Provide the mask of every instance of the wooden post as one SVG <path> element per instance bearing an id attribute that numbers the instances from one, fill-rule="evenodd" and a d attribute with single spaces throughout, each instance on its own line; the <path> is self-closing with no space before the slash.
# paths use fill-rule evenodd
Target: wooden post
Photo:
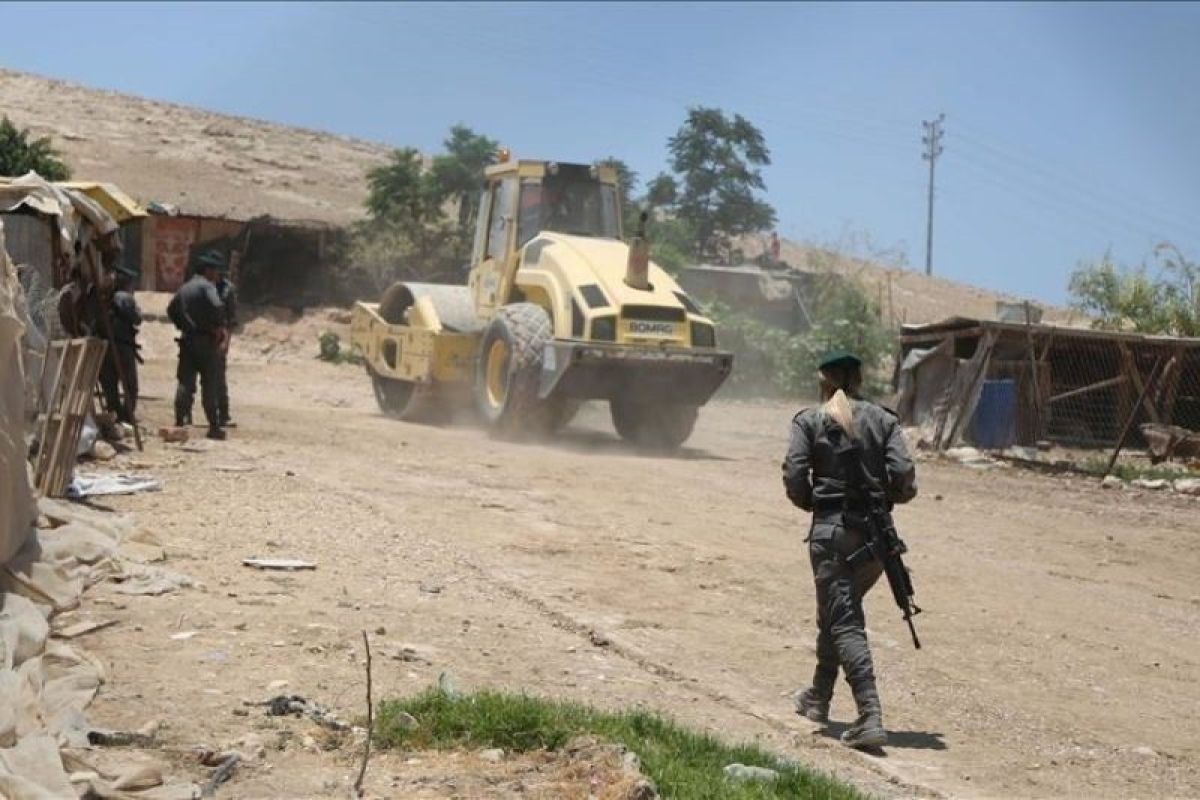
<path id="1" fill-rule="evenodd" d="M 1162 362 L 1161 355 L 1156 361 L 1151 371 L 1149 378 L 1142 388 L 1140 396 L 1137 402 L 1132 408 L 1126 420 L 1111 457 L 1101 478 L 1102 480 L 1110 474 L 1132 428 L 1139 407 L 1145 398 L 1147 390 L 1155 383 L 1159 375 L 1159 368 Z"/>
<path id="2" fill-rule="evenodd" d="M 1182 369 L 1185 357 L 1185 350 L 1180 346 L 1176 346 L 1171 360 L 1175 363 L 1175 368 L 1165 381 L 1162 406 L 1162 419 L 1164 423 L 1170 425 L 1174 424 L 1174 413 Z"/>
<path id="3" fill-rule="evenodd" d="M 986 376 L 995 342 L 996 336 L 995 331 L 987 331 L 981 338 L 976 355 L 981 359 L 976 371 L 964 387 L 965 391 L 961 397 L 959 411 L 950 428 L 948 436 L 941 443 L 941 449 L 947 449 L 957 436 L 964 425 L 964 421 L 972 415 L 978 400 L 978 393 Z"/>
<path id="4" fill-rule="evenodd" d="M 1145 388 L 1140 371 L 1137 367 L 1136 360 L 1126 343 L 1120 342 L 1120 347 L 1124 368 L 1130 379 L 1132 388 L 1137 391 L 1142 399 L 1134 407 L 1135 413 L 1140 404 L 1144 404 L 1151 421 L 1157 423 L 1162 421 L 1157 409 L 1149 394 L 1144 391 Z"/>

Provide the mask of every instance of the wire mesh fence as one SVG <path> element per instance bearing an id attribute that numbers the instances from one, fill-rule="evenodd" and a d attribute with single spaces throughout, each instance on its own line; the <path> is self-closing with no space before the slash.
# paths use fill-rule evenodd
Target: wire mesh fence
<path id="1" fill-rule="evenodd" d="M 987 450 L 1002 450 L 1015 446 L 1068 448 L 1079 451 L 1076 463 L 1086 469 L 1102 471 L 1109 454 L 1120 448 L 1148 457 L 1154 463 L 1170 459 L 1200 458 L 1200 340 L 1026 325 L 960 320 L 937 326 L 912 326 L 902 334 L 902 362 L 898 370 L 901 417 L 909 424 L 921 426 L 937 449 L 965 443 Z"/>

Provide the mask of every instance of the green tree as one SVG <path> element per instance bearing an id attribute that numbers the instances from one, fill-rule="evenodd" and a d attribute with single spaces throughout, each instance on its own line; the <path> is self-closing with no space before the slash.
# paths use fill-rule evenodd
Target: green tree
<path id="1" fill-rule="evenodd" d="M 29 129 L 18 129 L 6 115 L 0 122 L 0 176 L 18 177 L 32 170 L 48 181 L 62 181 L 70 178 L 70 170 L 61 158 L 61 154 L 55 150 L 49 137 L 43 137 L 31 140 Z"/>
<path id="2" fill-rule="evenodd" d="M 351 263 L 372 276 L 380 287 L 397 278 L 456 281 L 469 256 L 471 197 L 482 184 L 483 168 L 494 162 L 498 143 L 462 125 L 453 126 L 443 144 L 445 150 L 428 161 L 413 147 L 394 150 L 387 163 L 368 171 L 367 221 L 353 227 L 348 255 Z"/>
<path id="3" fill-rule="evenodd" d="M 439 205 L 436 201 L 432 183 L 425 174 L 422 155 L 413 148 L 396 149 L 390 154 L 388 163 L 372 169 L 368 172 L 368 197 L 366 203 L 369 214 L 375 221 L 406 221 L 417 226 L 440 215 Z"/>
<path id="4" fill-rule="evenodd" d="M 457 222 L 464 236 L 469 237 L 472 205 L 481 187 L 485 168 L 495 163 L 499 146 L 498 142 L 486 136 L 477 134 L 469 127 L 459 124 L 452 127 L 448 136 L 443 142 L 445 152 L 434 157 L 430 172 L 432 199 L 442 208 L 449 202 L 455 204 Z"/>
<path id="5" fill-rule="evenodd" d="M 627 163 L 618 158 L 611 156 L 598 162 L 599 166 L 611 167 L 617 174 L 618 186 L 622 216 L 622 225 L 626 238 L 632 237 L 639 225 L 639 220 L 642 209 L 641 204 L 635 197 L 636 188 L 639 182 L 639 175 L 629 167 Z"/>
<path id="6" fill-rule="evenodd" d="M 695 236 L 694 251 L 699 257 L 727 262 L 735 257 L 734 240 L 741 235 L 762 231 L 772 226 L 776 221 L 775 210 L 757 195 L 765 189 L 760 167 L 770 165 L 770 154 L 761 131 L 739 114 L 728 117 L 720 108 L 690 107 L 684 124 L 668 143 L 676 187 L 674 210 L 677 216 L 691 225 Z M 670 185 L 655 179 L 655 189 L 664 193 Z"/>
<path id="7" fill-rule="evenodd" d="M 1070 277 L 1069 288 L 1075 307 L 1093 317 L 1093 327 L 1106 330 L 1131 330 L 1142 333 L 1187 336 L 1200 336 L 1200 266 L 1189 260 L 1171 243 L 1162 243 L 1153 252 L 1160 268 L 1153 275 L 1145 262 L 1133 269 L 1117 264 L 1109 251 L 1099 261 L 1080 264 Z"/>

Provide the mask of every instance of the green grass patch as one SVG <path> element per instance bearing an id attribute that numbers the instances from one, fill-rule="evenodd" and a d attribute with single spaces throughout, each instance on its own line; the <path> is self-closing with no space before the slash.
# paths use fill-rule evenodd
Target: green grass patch
<path id="1" fill-rule="evenodd" d="M 379 746 L 418 749 L 478 748 L 497 747 L 510 751 L 558 750 L 577 735 L 591 735 L 623 745 L 641 759 L 643 772 L 653 780 L 662 797 L 683 800 L 745 800 L 771 798 L 837 800 L 866 798 L 853 787 L 799 765 L 784 761 L 754 745 L 728 745 L 710 736 L 688 730 L 663 717 L 643 711 L 604 712 L 585 705 L 514 694 L 485 691 L 453 696 L 435 688 L 408 698 L 381 703 L 374 733 Z M 734 783 L 724 778 L 723 767 L 734 762 L 777 770 L 780 779 L 773 783 Z M 405 712 L 417 720 L 417 727 L 406 727 L 400 712 Z"/>
<path id="2" fill-rule="evenodd" d="M 1113 466 L 1111 474 L 1127 482 L 1136 479 L 1156 480 L 1161 478 L 1170 481 L 1182 478 L 1194 478 L 1200 476 L 1196 471 L 1183 468 L 1119 462 Z M 1107 466 L 1108 458 L 1093 458 L 1085 461 L 1080 465 L 1080 469 L 1085 472 L 1101 474 Z"/>

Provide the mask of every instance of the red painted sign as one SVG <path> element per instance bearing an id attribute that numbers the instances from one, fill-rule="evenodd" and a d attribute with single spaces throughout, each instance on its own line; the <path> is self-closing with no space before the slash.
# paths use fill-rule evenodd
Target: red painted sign
<path id="1" fill-rule="evenodd" d="M 156 285 L 156 290 L 173 292 L 179 288 L 187 278 L 188 257 L 190 248 L 197 238 L 199 227 L 198 221 L 191 219 L 180 219 L 160 216 L 156 221 L 154 248 Z"/>

